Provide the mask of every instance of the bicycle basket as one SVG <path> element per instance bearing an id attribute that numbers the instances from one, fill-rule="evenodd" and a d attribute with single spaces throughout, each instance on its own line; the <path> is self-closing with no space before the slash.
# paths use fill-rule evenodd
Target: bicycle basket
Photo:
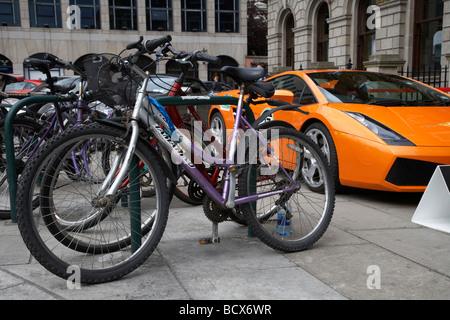
<path id="1" fill-rule="evenodd" d="M 90 91 L 91 98 L 98 100 L 112 107 L 119 105 L 126 106 L 133 106 L 136 100 L 137 90 L 143 79 L 136 74 L 127 69 L 117 67 L 120 57 L 116 55 L 108 53 L 101 54 L 87 54 L 79 58 L 74 64 L 85 73 L 87 84 L 86 90 Z"/>

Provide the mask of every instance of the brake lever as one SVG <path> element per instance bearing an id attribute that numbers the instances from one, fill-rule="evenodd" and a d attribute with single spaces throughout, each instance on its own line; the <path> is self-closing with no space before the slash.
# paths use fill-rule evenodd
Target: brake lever
<path id="1" fill-rule="evenodd" d="M 140 36 L 138 41 L 131 43 L 130 43 L 126 46 L 126 50 L 134 49 L 134 48 L 140 51 L 142 50 L 142 48 L 143 36 Z"/>

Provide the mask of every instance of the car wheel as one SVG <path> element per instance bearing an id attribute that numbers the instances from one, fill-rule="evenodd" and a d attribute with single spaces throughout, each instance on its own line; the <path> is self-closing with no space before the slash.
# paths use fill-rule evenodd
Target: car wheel
<path id="1" fill-rule="evenodd" d="M 211 133 L 215 138 L 218 143 L 222 146 L 222 150 L 225 150 L 227 141 L 226 140 L 227 135 L 226 132 L 226 127 L 224 119 L 220 112 L 216 112 L 211 116 L 210 125 L 210 129 Z"/>
<path id="2" fill-rule="evenodd" d="M 323 152 L 327 159 L 331 170 L 334 177 L 335 186 L 337 191 L 341 186 L 339 180 L 339 174 L 338 161 L 336 149 L 333 140 L 329 131 L 326 126 L 321 123 L 315 123 L 306 128 L 305 134 L 315 142 Z"/>

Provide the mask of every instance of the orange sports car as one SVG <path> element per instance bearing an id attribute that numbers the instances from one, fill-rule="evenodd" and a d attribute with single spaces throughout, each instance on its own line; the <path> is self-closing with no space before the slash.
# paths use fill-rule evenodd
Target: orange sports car
<path id="1" fill-rule="evenodd" d="M 275 96 L 267 100 L 251 105 L 255 118 L 266 117 L 265 121 L 277 121 L 277 125 L 295 128 L 306 134 L 319 145 L 328 159 L 335 176 L 336 187 L 346 186 L 377 190 L 407 192 L 423 192 L 438 165 L 450 165 L 450 95 L 414 80 L 396 75 L 362 71 L 344 70 L 309 70 L 285 72 L 271 77 L 264 81 L 272 83 L 276 90 Z M 226 129 L 233 129 L 235 106 L 223 105 L 212 106 L 209 115 L 209 123 L 212 133 L 221 140 L 226 140 Z M 265 111 L 274 108 L 275 100 L 280 100 L 290 103 L 300 105 L 303 112 L 293 111 L 278 111 L 272 114 L 262 115 Z M 219 93 L 218 95 L 238 95 L 238 90 Z"/>

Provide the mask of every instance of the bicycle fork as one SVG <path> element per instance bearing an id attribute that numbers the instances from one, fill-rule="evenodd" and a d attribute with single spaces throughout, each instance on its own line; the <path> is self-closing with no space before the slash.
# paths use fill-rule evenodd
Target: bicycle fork
<path id="1" fill-rule="evenodd" d="M 127 174 L 134 155 L 139 135 L 139 127 L 138 123 L 140 110 L 146 95 L 146 90 L 149 78 L 146 77 L 138 93 L 134 109 L 130 120 L 131 132 L 131 136 L 126 153 L 122 153 L 116 156 L 112 167 L 101 186 L 97 194 L 97 200 L 100 205 L 104 206 L 111 202 L 115 196 L 123 181 Z"/>

